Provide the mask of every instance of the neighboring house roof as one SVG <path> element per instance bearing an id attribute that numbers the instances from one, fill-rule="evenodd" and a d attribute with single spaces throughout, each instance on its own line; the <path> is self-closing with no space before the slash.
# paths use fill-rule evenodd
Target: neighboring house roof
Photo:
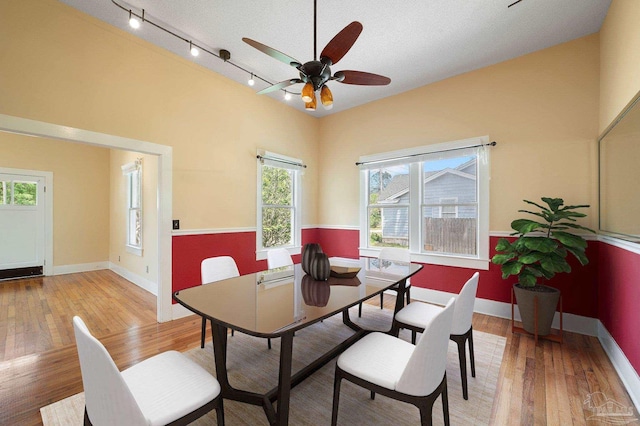
<path id="1" fill-rule="evenodd" d="M 398 174 L 400 175 L 395 175 L 385 188 L 381 192 L 378 201 L 379 204 L 392 203 L 396 203 L 400 197 L 408 192 L 409 188 L 409 174 Z M 446 168 L 438 171 L 428 172 L 424 174 L 425 178 L 424 183 L 431 182 L 448 174 L 454 174 L 458 176 L 472 180 L 476 180 L 476 176 L 472 174 L 463 171 L 466 170 L 471 166 L 475 165 L 476 161 L 475 157 L 470 160 L 462 164 L 455 168 Z"/>

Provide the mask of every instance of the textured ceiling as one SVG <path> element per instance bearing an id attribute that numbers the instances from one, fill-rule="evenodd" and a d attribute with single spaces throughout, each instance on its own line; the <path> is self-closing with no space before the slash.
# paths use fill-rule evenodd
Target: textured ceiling
<path id="1" fill-rule="evenodd" d="M 371 72 L 391 77 L 391 84 L 387 86 L 360 86 L 329 82 L 334 98 L 334 108 L 327 112 L 320 104 L 316 112 L 306 112 L 319 117 L 403 92 L 456 75 L 493 64 L 599 31 L 611 1 L 607 0 L 523 0 L 509 7 L 513 0 L 317 0 L 317 47 L 318 53 L 343 28 L 352 21 L 360 21 L 365 28 L 355 44 L 340 62 L 332 67 L 333 72 L 346 69 Z M 147 18 L 216 53 L 222 48 L 231 52 L 231 62 L 272 83 L 298 77 L 297 70 L 272 58 L 242 42 L 242 37 L 251 38 L 304 62 L 313 60 L 313 0 L 127 0 L 60 0 L 65 3 L 243 84 L 247 82 L 249 74 L 205 52 L 195 59 L 189 53 L 188 44 L 146 23 L 136 31 L 127 26 L 128 13 L 116 6 L 114 2 L 139 14 L 143 8 Z M 286 103 L 304 112 L 304 105 L 298 95 Z M 283 91 L 278 91 L 264 96 L 271 96 L 283 103 Z M 269 85 L 257 79 L 255 91 L 263 89 Z M 299 93 L 301 84 L 289 87 Z"/>

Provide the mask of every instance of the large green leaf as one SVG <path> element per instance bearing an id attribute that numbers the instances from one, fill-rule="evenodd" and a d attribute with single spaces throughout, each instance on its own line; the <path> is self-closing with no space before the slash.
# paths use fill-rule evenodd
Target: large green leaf
<path id="1" fill-rule="evenodd" d="M 545 258 L 540 261 L 540 265 L 546 270 L 556 273 L 561 272 L 570 272 L 571 269 L 567 261 L 563 258 L 554 253 L 551 253 Z"/>
<path id="2" fill-rule="evenodd" d="M 550 253 L 554 251 L 558 246 L 557 242 L 552 239 L 544 237 L 522 237 L 521 240 L 527 249 L 536 251 L 544 253 Z"/>
<path id="3" fill-rule="evenodd" d="M 505 238 L 500 238 L 497 243 L 495 248 L 497 252 L 501 252 L 509 250 L 511 247 L 511 243 Z"/>
<path id="4" fill-rule="evenodd" d="M 493 256 L 492 261 L 494 264 L 501 265 L 505 264 L 508 261 L 512 259 L 518 255 L 514 252 L 510 253 L 504 254 L 497 254 Z"/>
<path id="5" fill-rule="evenodd" d="M 540 228 L 544 229 L 544 228 L 549 226 L 532 220 L 526 219 L 517 219 L 511 222 L 511 228 L 522 234 L 526 234 Z"/>
<path id="6" fill-rule="evenodd" d="M 535 206 L 541 209 L 541 210 L 550 212 L 547 208 L 541 205 L 531 201 L 527 200 L 523 200 L 524 202 Z"/>
<path id="7" fill-rule="evenodd" d="M 567 251 L 571 252 L 578 260 L 583 266 L 589 263 L 588 259 L 585 253 L 584 249 L 574 248 L 570 247 L 566 247 Z"/>
<path id="8" fill-rule="evenodd" d="M 545 257 L 545 253 L 536 252 L 533 252 L 520 256 L 519 261 L 524 264 L 527 265 L 535 263 L 539 261 Z"/>
<path id="9" fill-rule="evenodd" d="M 564 246 L 574 248 L 581 248 L 583 249 L 587 247 L 587 243 L 585 239 L 580 236 L 560 231 L 552 231 L 552 236 L 562 243 Z"/>
<path id="10" fill-rule="evenodd" d="M 541 197 L 542 201 L 549 205 L 550 210 L 554 211 L 552 212 L 557 212 L 560 207 L 564 204 L 564 202 L 562 198 L 557 198 Z"/>
<path id="11" fill-rule="evenodd" d="M 517 261 L 509 261 L 502 265 L 501 270 L 503 279 L 504 279 L 511 275 L 518 275 L 520 272 L 523 266 L 523 264 Z"/>
<path id="12" fill-rule="evenodd" d="M 536 276 L 532 274 L 527 271 L 523 271 L 519 276 L 518 278 L 518 282 L 523 286 L 528 287 L 532 287 L 536 285 L 537 280 Z"/>

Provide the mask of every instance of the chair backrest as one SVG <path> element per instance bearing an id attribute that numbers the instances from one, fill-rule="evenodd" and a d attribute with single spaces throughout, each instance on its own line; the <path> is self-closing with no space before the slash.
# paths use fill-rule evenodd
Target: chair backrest
<path id="1" fill-rule="evenodd" d="M 427 325 L 396 386 L 397 391 L 416 396 L 425 396 L 430 394 L 436 389 L 443 379 L 446 370 L 448 345 L 456 299 L 452 297 L 443 310 L 433 317 Z"/>
<path id="2" fill-rule="evenodd" d="M 204 259 L 201 263 L 201 280 L 202 284 L 205 284 L 225 279 L 240 276 L 239 271 L 233 258 L 229 256 L 220 256 Z"/>
<path id="3" fill-rule="evenodd" d="M 144 425 L 148 423 L 110 355 L 106 349 L 89 331 L 82 319 L 74 315 L 73 322 L 85 396 L 86 409 L 92 424 L 97 426 L 121 424 L 134 425 Z"/>
<path id="4" fill-rule="evenodd" d="M 466 333 L 471 327 L 474 307 L 479 279 L 479 273 L 475 272 L 471 278 L 464 285 L 456 299 L 453 321 L 451 334 L 458 335 Z"/>
<path id="5" fill-rule="evenodd" d="M 268 269 L 272 269 L 280 267 L 288 266 L 293 265 L 293 261 L 287 249 L 283 248 L 279 248 L 277 249 L 270 249 L 267 253 Z"/>
<path id="6" fill-rule="evenodd" d="M 380 250 L 378 257 L 380 259 L 392 261 L 406 262 L 410 262 L 410 253 L 408 249 L 404 249 L 395 247 L 385 247 Z"/>

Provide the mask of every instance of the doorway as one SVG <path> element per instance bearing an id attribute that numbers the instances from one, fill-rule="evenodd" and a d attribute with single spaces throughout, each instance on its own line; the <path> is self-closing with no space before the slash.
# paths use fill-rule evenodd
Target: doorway
<path id="1" fill-rule="evenodd" d="M 157 156 L 158 160 L 158 251 L 158 274 L 157 318 L 159 323 L 172 320 L 171 286 L 171 261 L 172 257 L 171 240 L 172 188 L 172 147 L 148 142 L 80 129 L 16 117 L 0 114 L 0 131 L 38 137 L 42 137 L 70 142 L 88 144 L 100 147 L 139 152 Z"/>
<path id="2" fill-rule="evenodd" d="M 52 194 L 52 174 L 48 172 L 17 169 L 0 168 L 0 279 L 9 279 L 30 276 L 45 275 L 50 272 L 50 268 L 44 268 L 51 265 L 51 258 L 47 256 L 51 243 L 50 239 L 51 233 L 48 225 L 51 221 L 49 206 L 53 199 L 47 195 Z"/>

